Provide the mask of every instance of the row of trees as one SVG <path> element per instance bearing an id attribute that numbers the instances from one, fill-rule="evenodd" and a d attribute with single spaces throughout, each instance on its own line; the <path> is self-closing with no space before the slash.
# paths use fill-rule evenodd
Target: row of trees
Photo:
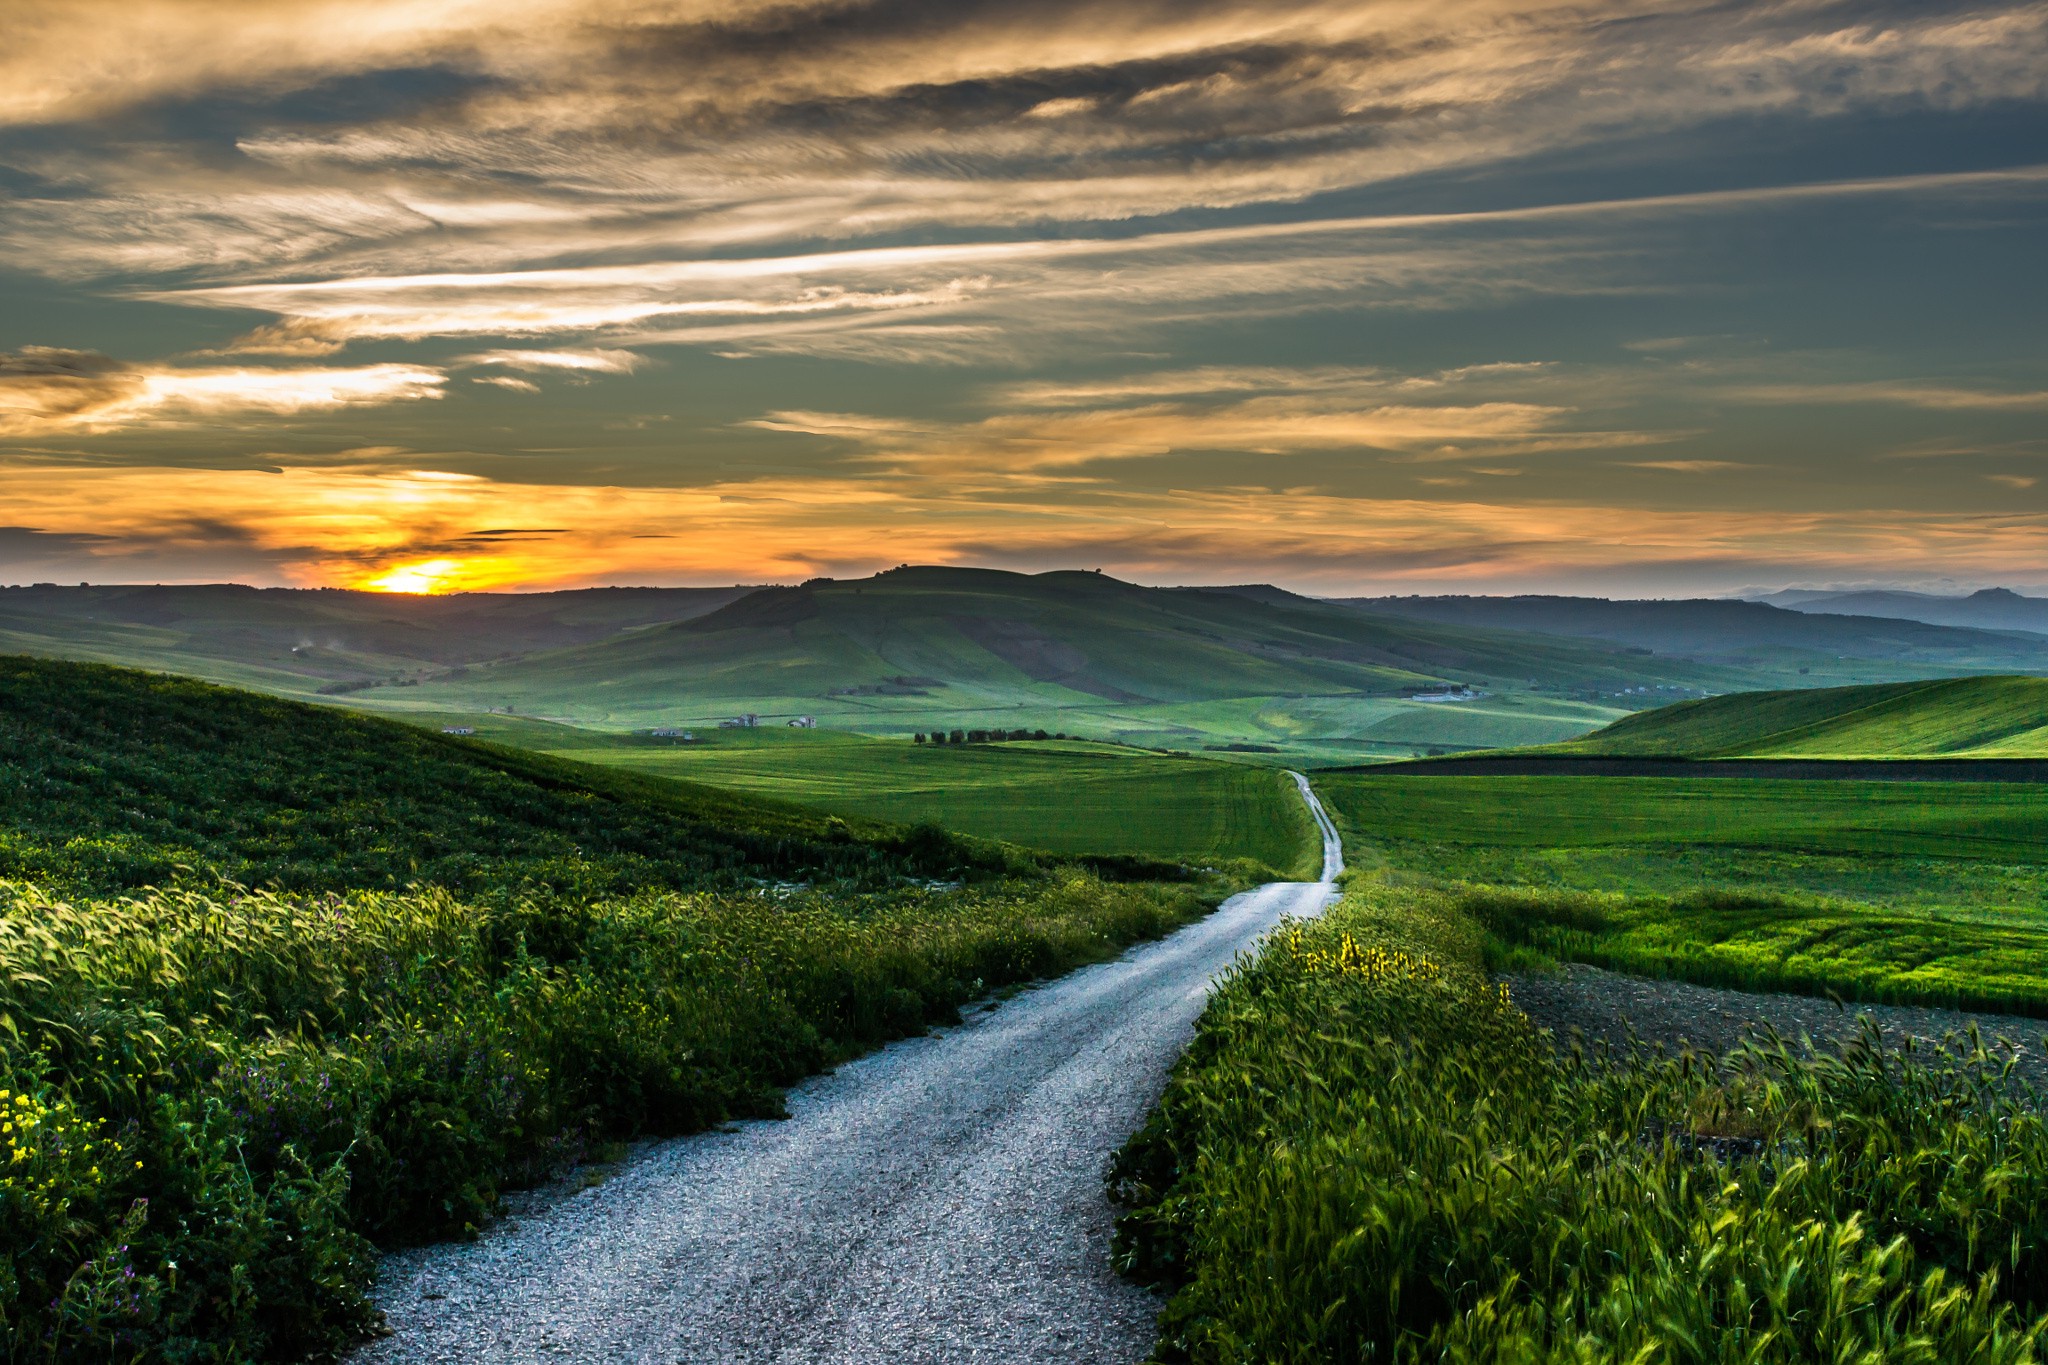
<path id="1" fill-rule="evenodd" d="M 1042 729 L 1030 730 L 1020 729 L 987 729 L 936 731 L 929 734 L 917 732 L 913 741 L 918 744 L 959 744 L 1033 740 L 1066 739 L 1066 733 L 1050 734 Z"/>

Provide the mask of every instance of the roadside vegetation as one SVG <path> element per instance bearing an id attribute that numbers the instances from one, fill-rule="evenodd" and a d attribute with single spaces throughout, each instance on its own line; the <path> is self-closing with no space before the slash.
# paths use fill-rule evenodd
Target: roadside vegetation
<path id="1" fill-rule="evenodd" d="M 1406 884 L 1439 893 L 1488 934 L 1484 946 L 1494 967 L 1535 967 L 1568 960 L 1716 986 L 1836 995 L 1849 1000 L 2048 1014 L 2048 796 L 2036 784 L 1747 781 L 1734 779 L 1341 777 L 1320 778 L 1319 789 L 1362 866 L 1373 862 Z"/>
<path id="2" fill-rule="evenodd" d="M 1488 927 L 1456 893 L 1364 872 L 1325 919 L 1281 930 L 1217 992 L 1153 1119 L 1117 1158 L 1111 1188 L 1125 1207 L 1117 1250 L 1122 1269 L 1169 1292 L 1158 1358 L 1193 1362 L 1576 1362 L 2033 1361 L 2048 1326 L 2048 1134 L 2035 1096 L 2017 1091 L 1998 1050 L 1965 1038 L 1938 1052 L 1888 1057 L 1868 1041 L 1826 1057 L 1775 1042 L 1715 1058 L 1551 1049 L 1487 974 Z"/>
<path id="3" fill-rule="evenodd" d="M 848 821 L 773 802 L 546 759 L 170 679 L 101 668 L 0 660 L 0 776 L 10 783 L 0 878 L 0 1352 L 6 1361 L 294 1359 L 331 1352 L 376 1324 L 368 1293 L 377 1248 L 474 1233 L 508 1187 L 540 1181 L 627 1140 L 778 1112 L 782 1086 L 882 1042 L 951 1018 L 963 1002 L 1102 958 L 1194 918 L 1235 883 L 1144 858 L 1068 863 L 939 831 Z"/>

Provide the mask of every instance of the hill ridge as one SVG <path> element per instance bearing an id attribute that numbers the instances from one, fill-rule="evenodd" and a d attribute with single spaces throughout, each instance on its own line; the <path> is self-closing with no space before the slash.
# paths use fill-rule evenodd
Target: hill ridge
<path id="1" fill-rule="evenodd" d="M 1523 752 L 1537 754 L 1689 759 L 1782 758 L 1900 759 L 1907 758 L 2048 758 L 2048 678 L 2028 675 L 1986 675 L 1872 686 L 1727 694 L 1635 714 L 1574 742 Z"/>

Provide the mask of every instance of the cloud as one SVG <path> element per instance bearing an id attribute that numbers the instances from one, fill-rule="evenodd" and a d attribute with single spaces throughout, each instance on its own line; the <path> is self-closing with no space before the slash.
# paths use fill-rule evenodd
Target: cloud
<path id="1" fill-rule="evenodd" d="M 2017 490 L 2023 490 L 2035 486 L 2038 481 L 2037 477 L 2006 474 L 1990 474 L 1985 476 L 1988 481 L 1999 485 Z"/>
<path id="2" fill-rule="evenodd" d="M 473 376 L 470 382 L 477 384 L 496 387 L 510 391 L 536 395 L 542 391 L 539 386 L 529 381 L 509 376 Z"/>
<path id="3" fill-rule="evenodd" d="M 1455 0 L 1357 5 L 1324 0 L 1052 0 L 874 4 L 855 0 L 362 0 L 77 0 L 12 16 L 0 64 L 0 121 L 32 128 L 12 155 L 38 190 L 10 197 L 3 239 L 37 269 L 88 276 L 158 271 L 408 274 L 423 262 L 480 271 L 591 257 L 657 260 L 761 249 L 766 244 L 995 233 L 1302 203 L 1326 195 L 1741 119 L 1814 120 L 1857 110 L 1966 109 L 2040 97 L 2048 85 L 2048 12 L 2032 0 L 1968 0 L 1954 7 L 1813 3 L 1736 6 L 1699 0 Z M 196 107 L 206 133 L 180 138 L 177 115 Z"/>
<path id="4" fill-rule="evenodd" d="M 645 366 L 646 358 L 631 351 L 612 349 L 554 350 L 524 350 L 502 349 L 459 357 L 454 363 L 460 366 L 498 366 L 530 373 L 556 371 L 590 374 L 629 374 Z"/>
<path id="5" fill-rule="evenodd" d="M 1844 405 L 1888 404 L 1935 411 L 2019 412 L 2048 410 L 2048 390 L 2024 391 L 1999 391 L 1944 385 L 1881 380 L 1826 383 L 1748 385 L 1733 390 L 1733 395 L 1750 402 L 1785 404 Z"/>
<path id="6" fill-rule="evenodd" d="M 1354 450 L 1396 462 L 1419 463 L 1645 445 L 1671 439 L 1670 433 L 1572 429 L 1568 409 L 1524 402 L 1501 401 L 1429 405 L 1375 401 L 1351 388 L 1324 393 L 1274 393 L 1210 403 L 1163 403 L 1048 412 L 1009 412 L 966 423 L 809 411 L 782 411 L 745 423 L 757 429 L 830 438 L 856 446 L 862 464 L 928 476 L 982 480 L 1191 451 L 1224 451 L 1268 455 Z"/>
<path id="7" fill-rule="evenodd" d="M 1664 288 L 1646 264 L 1641 223 L 1840 197 L 1955 195 L 1970 190 L 2048 189 L 2048 166 L 2010 171 L 1905 176 L 1531 205 L 1471 212 L 1358 215 L 1137 233 L 989 240 L 531 269 L 344 275 L 143 291 L 153 301 L 210 309 L 267 311 L 280 319 L 246 336 L 236 349 L 328 348 L 345 339 L 419 339 L 436 336 L 587 337 L 631 345 L 697 345 L 726 354 L 822 354 L 891 362 L 909 359 L 1001 359 L 1016 352 L 1058 353 L 1080 329 L 1111 336 L 1141 329 L 1334 308 L 1445 309 L 1548 293 L 1598 294 Z M 1634 245 L 1618 245 L 1611 235 L 1619 224 L 1633 224 Z M 492 351 L 490 363 L 513 364 L 511 351 Z M 556 348 L 555 354 L 595 354 L 590 348 Z"/>
<path id="8" fill-rule="evenodd" d="M 249 367 L 182 368 L 119 361 L 97 353 L 31 346 L 0 357 L 0 437 L 72 430 L 90 432 L 247 416 L 283 416 L 441 397 L 446 378 L 440 371 L 415 365 L 391 363 L 341 368 L 266 369 Z"/>
<path id="9" fill-rule="evenodd" d="M 1715 459 L 1674 459 L 1672 460 L 1619 462 L 1625 467 L 1688 473 L 1708 473 L 1753 469 L 1761 467 L 1748 463 Z"/>

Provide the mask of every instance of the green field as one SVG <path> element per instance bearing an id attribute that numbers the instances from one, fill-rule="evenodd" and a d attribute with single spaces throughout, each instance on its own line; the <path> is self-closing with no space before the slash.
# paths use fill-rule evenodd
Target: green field
<path id="1" fill-rule="evenodd" d="M 518 887 L 587 893 L 746 883 L 764 878 L 826 875 L 858 881 L 941 874 L 962 863 L 1004 867 L 1014 855 L 865 822 L 848 823 L 789 803 L 583 765 L 341 712 L 175 678 L 92 665 L 0 658 L 0 781 L 10 793 L 0 831 L 0 876 L 101 893 L 179 880 L 220 878 L 297 890 L 396 889 L 418 881 L 464 890 Z"/>
<path id="2" fill-rule="evenodd" d="M 1868 686 L 1733 694 L 1679 703 L 1626 717 L 1583 739 L 1545 752 L 1597 755 L 1697 758 L 2048 758 L 2048 677 L 1988 676 Z"/>
<path id="3" fill-rule="evenodd" d="M 331 1358 L 378 1324 L 369 1296 L 379 1249 L 474 1231 L 497 1211 L 501 1190 L 547 1179 L 631 1140 L 780 1112 L 782 1086 L 887 1040 L 958 1018 L 963 1003 L 1098 960 L 1187 923 L 1243 882 L 1145 859 L 1062 860 L 941 831 L 844 818 L 742 792 L 600 767 L 181 679 L 83 664 L 3 659 L 0 663 L 0 1222 L 0 1359 L 219 1361 Z M 554 730 L 510 721 L 530 741 Z"/>
<path id="4" fill-rule="evenodd" d="M 905 823 L 934 822 L 958 832 L 1070 854 L 1138 853 L 1171 860 L 1251 859 L 1283 877 L 1313 875 L 1314 833 L 1291 779 L 1273 769 L 1135 751 L 1097 744 L 1050 741 L 935 746 L 828 731 L 783 729 L 711 730 L 689 745 L 616 738 L 592 748 L 559 747 L 559 735 L 545 747 L 560 757 L 778 798 L 853 818 Z M 549 734 L 527 731 L 527 743 L 549 741 Z"/>
<path id="5" fill-rule="evenodd" d="M 1318 788 L 1344 834 L 1353 865 L 1379 866 L 1420 886 L 1452 889 L 1463 912 L 1488 926 L 1503 965 L 1528 965 L 1563 959 L 1737 987 L 1837 993 L 1848 998 L 1980 1007 L 2048 1017 L 2048 790 L 2032 784 L 1565 777 L 1406 777 L 1345 774 L 1320 776 Z"/>
<path id="6" fill-rule="evenodd" d="M 603 642 L 472 666 L 461 673 L 352 695 L 352 704 L 409 710 L 512 711 L 616 731 L 663 726 L 703 727 L 745 710 L 773 724 L 807 714 L 826 727 L 896 737 L 934 728 L 1029 728 L 1195 752 L 1230 744 L 1263 746 L 1274 764 L 1414 755 L 1434 749 L 1564 740 L 1619 716 L 1630 703 L 1595 704 L 1563 695 L 1637 689 L 1672 696 L 1744 685 L 1752 672 L 1634 654 L 1616 646 L 1385 618 L 1281 592 L 1146 588 L 1094 574 L 912 568 L 867 579 L 764 591 L 690 621 L 626 632 Z M 1423 704 L 1407 697 L 1449 683 L 1471 683 L 1481 694 L 1468 701 Z"/>
<path id="7" fill-rule="evenodd" d="M 2048 791 L 2036 784 L 1689 778 L 1395 776 L 1366 773 L 1317 774 L 1317 787 L 1347 835 L 1368 846 L 1388 842 L 1540 850 L 1654 845 L 1699 848 L 1723 847 L 1800 854 L 1868 855 L 2026 863 L 2048 858 Z"/>
<path id="8" fill-rule="evenodd" d="M 1803 1361 L 2031 1363 L 2048 1336 L 2048 1131 L 2035 1098 L 2001 1083 L 2002 1054 L 1967 1039 L 1890 1058 L 1874 1046 L 1817 1056 L 1796 1047 L 1760 1045 L 1715 1062 L 1648 1051 L 1553 1050 L 1487 978 L 1489 930 L 1451 893 L 1366 874 L 1326 916 L 1277 935 L 1220 985 L 1152 1118 L 1111 1167 L 1110 1192 L 1125 1208 L 1116 1243 L 1120 1269 L 1168 1293 L 1155 1359 L 1221 1365 L 1249 1362 L 1659 1362 L 1671 1365 L 1797 1365 Z"/>

